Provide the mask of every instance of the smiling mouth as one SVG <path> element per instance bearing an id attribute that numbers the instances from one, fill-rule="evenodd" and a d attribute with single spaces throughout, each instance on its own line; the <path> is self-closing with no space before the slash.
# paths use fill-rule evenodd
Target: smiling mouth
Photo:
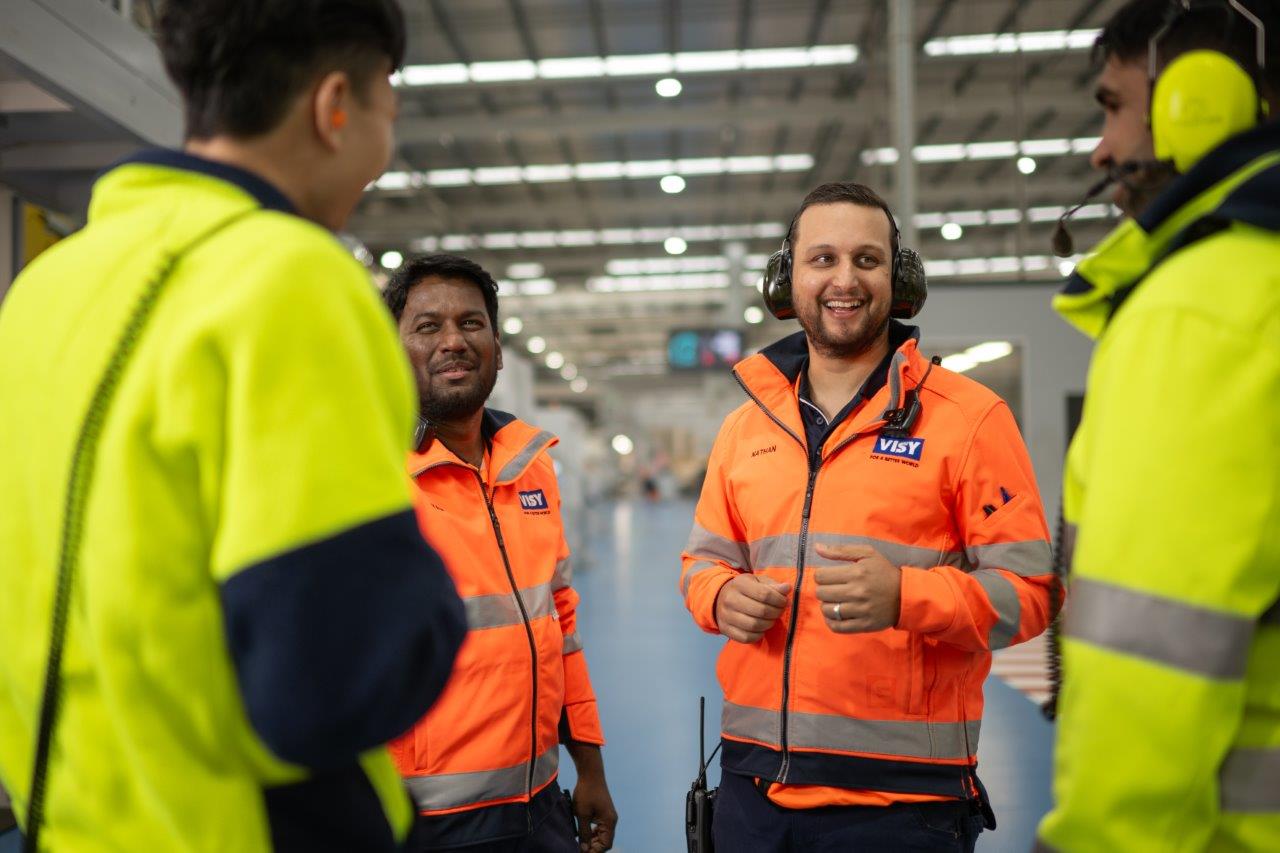
<path id="1" fill-rule="evenodd" d="M 866 304 L 866 300 L 862 299 L 828 299 L 823 301 L 822 306 L 828 311 L 837 316 L 850 316 L 860 309 Z"/>
<path id="2" fill-rule="evenodd" d="M 464 377 L 475 369 L 472 365 L 460 362 L 453 362 L 445 365 L 432 371 L 433 375 L 441 377 L 445 379 L 459 379 Z"/>

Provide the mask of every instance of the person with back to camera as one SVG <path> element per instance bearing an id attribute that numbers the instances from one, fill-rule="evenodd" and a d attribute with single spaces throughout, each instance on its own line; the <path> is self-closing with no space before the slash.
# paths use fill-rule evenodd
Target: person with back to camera
<path id="1" fill-rule="evenodd" d="M 142 151 L 97 180 L 84 229 L 43 254 L 18 278 L 0 310 L 0 700 L 0 779 L 12 796 L 30 851 L 392 851 L 408 837 L 413 809 L 384 745 L 426 712 L 444 685 L 465 631 L 464 611 L 442 563 L 419 534 L 402 465 L 413 427 L 415 394 L 408 366 L 369 277 L 333 235 L 389 160 L 397 102 L 388 78 L 404 56 L 403 14 L 393 0 L 173 0 L 157 22 L 160 51 L 184 102 L 186 129 L 183 150 Z"/>

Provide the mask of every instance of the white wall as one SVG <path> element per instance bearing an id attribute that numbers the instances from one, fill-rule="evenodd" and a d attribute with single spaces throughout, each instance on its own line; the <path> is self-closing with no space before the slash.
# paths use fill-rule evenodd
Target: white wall
<path id="1" fill-rule="evenodd" d="M 957 286 L 949 285 L 932 287 L 925 309 L 916 320 L 921 327 L 922 340 L 941 339 L 958 342 L 999 339 L 1015 341 L 1024 346 L 1023 429 L 1051 527 L 1055 520 L 1061 492 L 1063 458 L 1066 450 L 1066 395 L 1083 392 L 1092 342 L 1062 321 L 1049 304 L 1059 285 L 1027 285 Z"/>
<path id="2" fill-rule="evenodd" d="M 525 420 L 532 421 L 534 410 L 534 377 L 532 364 L 513 347 L 503 350 L 503 369 L 499 371 L 494 389 L 486 405 L 491 408 L 509 412 Z"/>

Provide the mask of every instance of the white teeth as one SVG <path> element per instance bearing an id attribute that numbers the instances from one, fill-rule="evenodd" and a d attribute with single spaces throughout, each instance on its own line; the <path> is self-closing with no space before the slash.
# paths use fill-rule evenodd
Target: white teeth
<path id="1" fill-rule="evenodd" d="M 846 301 L 828 300 L 825 304 L 828 308 L 845 309 L 852 309 L 861 307 L 864 304 L 864 300 L 854 300 Z"/>

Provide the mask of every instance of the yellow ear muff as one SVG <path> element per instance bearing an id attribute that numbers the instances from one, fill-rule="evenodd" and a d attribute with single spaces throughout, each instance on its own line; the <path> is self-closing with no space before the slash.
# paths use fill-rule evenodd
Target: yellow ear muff
<path id="1" fill-rule="evenodd" d="M 1253 81 L 1238 63 L 1219 51 L 1197 50 L 1179 56 L 1164 69 L 1152 89 L 1150 120 L 1156 159 L 1172 160 L 1177 171 L 1186 172 L 1207 153 L 1231 137 L 1256 125 L 1260 108 L 1259 97 Z"/>

